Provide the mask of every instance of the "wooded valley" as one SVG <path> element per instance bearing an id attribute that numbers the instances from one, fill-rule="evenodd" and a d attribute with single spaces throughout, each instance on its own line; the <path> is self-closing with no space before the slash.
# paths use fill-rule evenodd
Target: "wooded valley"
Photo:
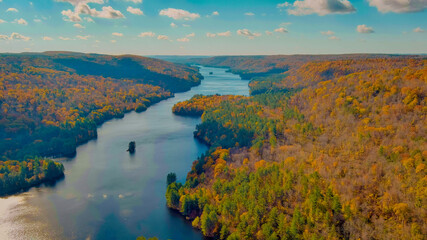
<path id="1" fill-rule="evenodd" d="M 224 239 L 424 239 L 427 234 L 427 143 L 427 107 L 426 103 L 427 87 L 427 60 L 421 56 L 406 56 L 348 55 L 339 57 L 325 56 L 216 57 L 198 60 L 199 63 L 212 66 L 231 67 L 231 71 L 250 77 L 251 97 L 209 96 L 196 96 L 191 100 L 177 104 L 173 110 L 179 114 L 201 115 L 202 121 L 194 133 L 195 137 L 210 145 L 210 151 L 195 161 L 185 183 L 169 182 L 166 195 L 168 206 L 178 210 L 207 236 Z"/>

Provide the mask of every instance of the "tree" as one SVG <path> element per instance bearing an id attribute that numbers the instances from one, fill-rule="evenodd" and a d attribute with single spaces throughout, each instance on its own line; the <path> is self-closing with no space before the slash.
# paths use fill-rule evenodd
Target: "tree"
<path id="1" fill-rule="evenodd" d="M 176 182 L 177 178 L 175 173 L 171 172 L 173 173 L 169 173 L 167 176 L 167 186 L 168 186 L 173 183 Z"/>

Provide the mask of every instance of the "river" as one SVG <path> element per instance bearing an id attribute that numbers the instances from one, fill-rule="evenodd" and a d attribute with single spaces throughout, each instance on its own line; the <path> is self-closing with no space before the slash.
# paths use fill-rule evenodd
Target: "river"
<path id="1" fill-rule="evenodd" d="M 200 232 L 192 228 L 191 224 L 174 211 L 167 209 L 165 200 L 166 176 L 169 172 L 176 172 L 179 181 L 183 182 L 194 160 L 208 149 L 193 138 L 193 132 L 200 119 L 176 116 L 171 113 L 172 106 L 177 102 L 186 100 L 197 94 L 222 94 L 249 95 L 248 82 L 240 79 L 238 75 L 227 73 L 225 69 L 201 67 L 200 72 L 205 78 L 200 85 L 187 92 L 175 94 L 175 97 L 160 102 L 150 107 L 143 113 L 129 113 L 123 118 L 109 121 L 98 127 L 98 138 L 78 147 L 76 157 L 63 160 L 65 170 L 65 178 L 52 186 L 42 186 L 33 188 L 26 192 L 5 198 L 0 198 L 0 239 L 31 239 L 35 240 L 56 239 L 134 239 L 138 236 L 152 237 L 156 235 L 159 239 L 188 240 L 199 240 L 204 238 Z M 126 151 L 129 141 L 136 141 L 136 153 L 132 156 Z"/>

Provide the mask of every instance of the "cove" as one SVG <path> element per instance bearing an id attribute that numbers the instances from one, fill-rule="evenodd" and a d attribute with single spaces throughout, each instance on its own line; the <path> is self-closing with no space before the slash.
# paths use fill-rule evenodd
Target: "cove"
<path id="1" fill-rule="evenodd" d="M 204 238 L 200 232 L 192 228 L 191 224 L 175 212 L 166 207 L 165 193 L 166 189 L 166 175 L 170 172 L 176 172 L 179 182 L 184 182 L 194 160 L 208 149 L 207 147 L 193 138 L 193 132 L 200 119 L 173 115 L 171 109 L 175 103 L 189 99 L 196 94 L 220 94 L 249 95 L 248 82 L 243 80 L 237 75 L 227 72 L 226 69 L 201 67 L 200 72 L 205 78 L 200 85 L 187 92 L 174 94 L 175 96 L 151 106 L 144 112 L 126 114 L 124 118 L 111 120 L 98 127 L 98 138 L 78 147 L 76 157 L 62 160 L 66 170 L 64 179 L 53 185 L 33 188 L 24 193 L 0 199 L 0 239 L 134 239 L 138 236 L 152 237 L 156 235 L 159 239 L 188 240 L 199 240 Z M 126 151 L 131 140 L 136 142 L 136 153 L 132 155 Z"/>

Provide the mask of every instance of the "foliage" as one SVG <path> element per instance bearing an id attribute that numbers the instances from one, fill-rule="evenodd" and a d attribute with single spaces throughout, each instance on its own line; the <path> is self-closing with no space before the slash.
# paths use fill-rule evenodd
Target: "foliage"
<path id="1" fill-rule="evenodd" d="M 3 157 L 3 164 L 14 164 L 10 160 L 25 161 L 29 158 L 46 157 L 73 156 L 78 145 L 97 137 L 97 126 L 110 119 L 123 117 L 125 113 L 132 111 L 140 112 L 146 110 L 148 106 L 173 95 L 170 91 L 182 91 L 200 83 L 200 78 L 196 69 L 182 65 L 177 65 L 158 60 L 134 56 L 111 56 L 103 55 L 57 52 L 50 52 L 42 54 L 2 54 L 0 60 L 0 157 Z M 18 181 L 24 188 L 39 182 L 40 178 L 36 181 L 30 181 L 26 183 L 22 179 Z M 8 184 L 5 192 L 11 192 L 10 189 L 18 190 L 18 184 Z"/>
<path id="2" fill-rule="evenodd" d="M 426 100 L 427 92 L 427 60 L 416 57 L 387 57 L 376 59 L 356 58 L 348 60 L 305 62 L 291 67 L 282 80 L 276 80 L 272 88 L 301 89 L 293 92 L 270 91 L 237 101 L 225 101 L 204 110 L 201 124 L 197 127 L 196 136 L 210 144 L 211 149 L 194 162 L 185 184 L 176 191 L 181 199 L 189 199 L 197 204 L 186 210 L 195 227 L 200 228 L 205 235 L 225 239 L 421 239 L 427 235 L 427 167 L 426 120 L 427 114 Z M 180 201 L 176 209 L 181 209 L 184 201 Z"/>
<path id="3" fill-rule="evenodd" d="M 63 165 L 47 159 L 33 158 L 35 159 L 26 159 L 23 161 L 13 161 L 9 160 L 5 161 L 0 161 L 0 195 L 3 195 L 11 193 L 34 186 L 41 183 L 45 181 L 53 181 L 59 177 L 63 176 Z"/>
<path id="4" fill-rule="evenodd" d="M 172 110 L 174 114 L 178 115 L 187 116 L 202 116 L 205 110 L 212 107 L 217 106 L 223 101 L 227 100 L 232 101 L 236 101 L 245 97 L 240 96 L 228 95 L 225 96 L 217 95 L 206 96 L 201 95 L 194 95 L 191 99 L 183 102 L 179 102 L 173 106 Z"/>

